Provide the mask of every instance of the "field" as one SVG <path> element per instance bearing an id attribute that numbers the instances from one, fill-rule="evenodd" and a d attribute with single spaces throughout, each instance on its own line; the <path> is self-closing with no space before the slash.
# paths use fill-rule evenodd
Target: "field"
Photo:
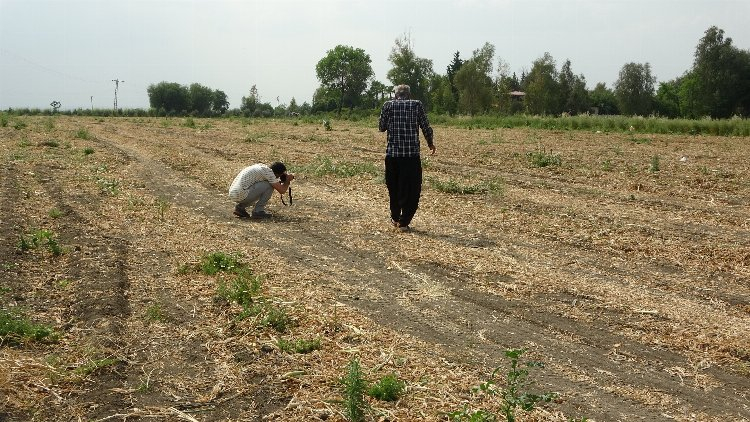
<path id="1" fill-rule="evenodd" d="M 366 397 L 366 420 L 437 421 L 463 409 L 499 412 L 500 399 L 474 390 L 500 366 L 497 382 L 503 386 L 508 366 L 505 350 L 527 349 L 521 359 L 544 363 L 530 372 L 533 393 L 556 392 L 557 398 L 518 415 L 518 421 L 748 421 L 750 413 L 750 138 L 537 129 L 468 129 L 435 125 L 437 155 L 423 157 L 425 181 L 420 208 L 408 234 L 390 228 L 382 172 L 385 139 L 373 122 L 332 121 L 329 131 L 322 123 L 290 120 L 57 117 L 13 117 L 0 131 L 0 314 L 39 328 L 37 336 L 8 335 L 0 340 L 0 421 L 225 420 L 343 421 L 345 397 L 341 381 L 356 360 L 371 385 L 390 373 L 406 384 L 397 402 Z M 246 165 L 279 159 L 296 173 L 292 206 L 285 206 L 277 194 L 270 202 L 271 221 L 235 219 L 225 191 L 237 172 Z M 252 277 L 225 267 L 214 275 L 204 265 L 212 259 L 249 269 Z M 241 280 L 256 284 L 236 289 Z"/>

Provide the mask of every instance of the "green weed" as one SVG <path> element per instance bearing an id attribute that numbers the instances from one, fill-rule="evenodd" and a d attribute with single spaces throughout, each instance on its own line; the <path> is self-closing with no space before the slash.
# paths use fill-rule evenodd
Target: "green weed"
<path id="1" fill-rule="evenodd" d="M 485 194 L 489 193 L 494 194 L 502 194 L 503 190 L 503 185 L 502 180 L 498 178 L 487 181 L 483 181 L 473 185 L 465 185 L 451 179 L 451 180 L 444 181 L 436 178 L 428 178 L 429 185 L 441 192 L 451 194 Z"/>
<path id="2" fill-rule="evenodd" d="M 630 137 L 630 141 L 636 144 L 650 144 L 651 142 L 651 140 L 647 138 L 636 138 L 632 136 Z"/>
<path id="3" fill-rule="evenodd" d="M 81 128 L 76 132 L 75 137 L 79 139 L 88 140 L 92 137 L 91 136 L 89 132 L 86 128 Z"/>
<path id="4" fill-rule="evenodd" d="M 199 264 L 199 271 L 206 275 L 214 275 L 220 272 L 237 273 L 242 271 L 247 267 L 242 263 L 240 262 L 238 254 L 229 254 L 222 252 L 214 252 L 203 255 Z"/>
<path id="5" fill-rule="evenodd" d="M 23 343 L 25 341 L 52 342 L 57 341 L 58 336 L 52 328 L 31 322 L 28 317 L 17 311 L 9 310 L 0 308 L 0 346 L 5 344 L 16 345 Z"/>
<path id="6" fill-rule="evenodd" d="M 92 360 L 83 365 L 80 366 L 73 370 L 74 374 L 79 376 L 84 377 L 88 376 L 97 371 L 104 368 L 116 365 L 120 362 L 118 359 L 112 358 L 104 358 L 102 359 Z"/>
<path id="7" fill-rule="evenodd" d="M 526 153 L 527 158 L 533 166 L 539 168 L 551 166 L 559 166 L 562 164 L 562 160 L 560 156 L 556 154 L 548 153 L 544 147 L 536 151 L 528 152 Z"/>
<path id="8" fill-rule="evenodd" d="M 363 175 L 378 176 L 381 172 L 373 163 L 369 162 L 360 163 L 348 162 L 341 162 L 335 163 L 330 157 L 318 157 L 314 163 L 306 167 L 305 171 L 319 177 L 330 175 L 347 178 Z"/>
<path id="9" fill-rule="evenodd" d="M 59 146 L 59 142 L 56 140 L 52 139 L 41 142 L 39 145 L 44 146 L 51 147 L 55 148 Z"/>
<path id="10" fill-rule="evenodd" d="M 158 212 L 160 220 L 164 221 L 166 211 L 170 208 L 171 204 L 166 200 L 162 198 L 157 198 L 156 200 L 156 204 L 158 208 Z"/>
<path id="11" fill-rule="evenodd" d="M 541 362 L 529 361 L 519 365 L 519 360 L 527 349 L 511 349 L 505 351 L 505 357 L 510 358 L 510 367 L 501 386 L 495 379 L 502 368 L 498 367 L 493 371 L 489 380 L 476 387 L 474 391 L 500 398 L 499 414 L 503 416 L 506 422 L 515 422 L 517 409 L 520 408 L 525 411 L 532 411 L 539 402 L 549 402 L 558 396 L 554 393 L 534 394 L 527 391 L 533 384 L 529 377 L 530 368 L 544 367 Z M 468 405 L 461 410 L 447 414 L 453 422 L 474 421 L 497 421 L 497 415 L 492 411 L 481 409 L 473 412 L 469 412 Z"/>
<path id="12" fill-rule="evenodd" d="M 261 284 L 260 279 L 249 274 L 239 274 L 229 283 L 224 282 L 220 283 L 217 292 L 217 297 L 222 300 L 232 303 L 233 302 L 243 306 L 243 308 L 250 306 L 253 302 L 253 297 L 258 295 L 261 289 Z"/>
<path id="13" fill-rule="evenodd" d="M 53 233 L 51 231 L 44 229 L 40 229 L 27 236 L 22 234 L 18 243 L 17 247 L 21 252 L 37 248 L 40 246 L 44 246 L 55 256 L 61 255 L 64 251 L 55 238 Z"/>
<path id="14" fill-rule="evenodd" d="M 187 119 L 186 117 L 184 124 L 183 122 L 183 126 L 190 128 L 196 128 L 196 124 L 193 118 L 192 117 L 188 117 Z"/>
<path id="15" fill-rule="evenodd" d="M 54 218 L 58 218 L 63 216 L 64 214 L 62 211 L 56 208 L 52 208 L 48 213 L 49 217 Z"/>
<path id="16" fill-rule="evenodd" d="M 97 184 L 99 187 L 102 193 L 108 193 L 114 196 L 118 194 L 120 190 L 120 184 L 119 180 L 115 179 L 110 179 L 102 177 L 96 179 Z"/>
<path id="17" fill-rule="evenodd" d="M 659 155 L 656 155 L 652 156 L 651 161 L 649 167 L 649 171 L 653 173 L 656 172 L 660 171 L 660 159 Z"/>
<path id="18" fill-rule="evenodd" d="M 332 129 L 331 121 L 329 120 L 323 120 L 323 126 L 326 131 L 331 131 Z"/>
<path id="19" fill-rule="evenodd" d="M 145 315 L 145 319 L 147 323 L 156 322 L 163 322 L 167 320 L 166 316 L 163 312 L 160 304 L 156 303 L 150 305 L 146 310 Z"/>
<path id="20" fill-rule="evenodd" d="M 83 154 L 87 156 L 93 154 L 95 152 L 93 148 L 89 147 L 85 147 L 83 151 Z"/>
<path id="21" fill-rule="evenodd" d="M 399 380 L 395 374 L 390 374 L 383 377 L 376 383 L 369 388 L 368 395 L 382 401 L 397 401 L 401 396 L 405 388 L 405 383 Z"/>
<path id="22" fill-rule="evenodd" d="M 360 422 L 365 420 L 365 413 L 368 407 L 364 397 L 367 390 L 367 384 L 363 376 L 361 367 L 359 361 L 354 357 L 347 366 L 347 373 L 341 381 L 343 388 L 343 397 L 344 415 L 349 421 L 356 422 Z"/>
<path id="23" fill-rule="evenodd" d="M 292 323 L 292 319 L 286 312 L 284 309 L 276 306 L 269 305 L 266 309 L 266 314 L 260 322 L 260 326 L 270 327 L 280 333 L 286 332 Z"/>

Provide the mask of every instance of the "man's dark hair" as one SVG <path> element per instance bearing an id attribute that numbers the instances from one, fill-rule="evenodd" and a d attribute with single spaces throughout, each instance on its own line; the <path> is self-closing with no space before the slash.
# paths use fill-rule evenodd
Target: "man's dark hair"
<path id="1" fill-rule="evenodd" d="M 270 167 L 276 176 L 283 174 L 284 174 L 287 170 L 284 164 L 280 162 L 275 162 L 270 165 Z"/>

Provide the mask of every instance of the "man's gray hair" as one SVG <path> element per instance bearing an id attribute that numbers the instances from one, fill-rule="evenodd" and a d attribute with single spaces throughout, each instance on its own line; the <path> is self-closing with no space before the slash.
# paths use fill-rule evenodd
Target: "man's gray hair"
<path id="1" fill-rule="evenodd" d="M 410 96 L 410 89 L 409 85 L 402 84 L 397 86 L 394 89 L 395 97 L 398 99 L 408 99 Z"/>

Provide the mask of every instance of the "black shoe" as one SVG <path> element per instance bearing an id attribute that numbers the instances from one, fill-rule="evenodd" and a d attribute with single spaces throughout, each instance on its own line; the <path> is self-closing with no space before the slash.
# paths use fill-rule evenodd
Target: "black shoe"
<path id="1" fill-rule="evenodd" d="M 235 209 L 233 212 L 234 215 L 240 218 L 250 218 L 250 214 L 249 214 L 243 209 Z"/>
<path id="2" fill-rule="evenodd" d="M 272 216 L 271 214 L 266 212 L 267 211 L 261 211 L 255 212 L 256 211 L 252 212 L 252 218 L 259 219 L 271 218 Z"/>

